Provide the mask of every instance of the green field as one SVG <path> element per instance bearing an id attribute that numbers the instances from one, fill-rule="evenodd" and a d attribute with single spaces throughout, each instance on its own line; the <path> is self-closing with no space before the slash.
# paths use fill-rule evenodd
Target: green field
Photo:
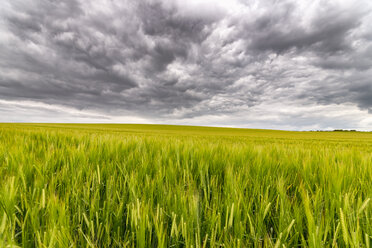
<path id="1" fill-rule="evenodd" d="M 0 124 L 0 247 L 274 247 L 371 247 L 372 231 L 372 133 L 350 132 L 296 132 L 264 130 L 155 125 L 113 125 L 37 124 Z"/>

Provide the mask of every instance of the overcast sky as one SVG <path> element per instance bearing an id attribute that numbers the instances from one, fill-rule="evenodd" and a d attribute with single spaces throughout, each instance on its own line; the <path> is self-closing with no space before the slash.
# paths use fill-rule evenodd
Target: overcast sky
<path id="1" fill-rule="evenodd" d="M 0 4 L 0 122 L 89 122 L 156 123 L 306 130 L 343 128 L 348 129 L 372 130 L 372 0 L 313 1 L 283 0 L 146 0 L 142 1 L 130 0 L 2 0 Z"/>

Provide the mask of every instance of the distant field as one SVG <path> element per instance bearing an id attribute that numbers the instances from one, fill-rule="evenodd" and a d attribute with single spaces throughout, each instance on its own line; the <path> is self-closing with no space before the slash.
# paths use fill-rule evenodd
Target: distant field
<path id="1" fill-rule="evenodd" d="M 346 132 L 296 132 L 265 130 L 158 125 L 41 124 L 0 124 L 0 247 L 219 247 L 371 247 L 372 235 L 372 133 Z"/>

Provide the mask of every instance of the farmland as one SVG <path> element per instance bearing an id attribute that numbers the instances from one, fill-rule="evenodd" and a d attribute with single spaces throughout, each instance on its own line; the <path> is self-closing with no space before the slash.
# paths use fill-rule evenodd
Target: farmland
<path id="1" fill-rule="evenodd" d="M 0 124 L 0 247 L 276 247 L 371 247 L 372 229 L 372 133 L 352 132 L 297 132 L 265 130 L 156 125 L 43 124 Z"/>

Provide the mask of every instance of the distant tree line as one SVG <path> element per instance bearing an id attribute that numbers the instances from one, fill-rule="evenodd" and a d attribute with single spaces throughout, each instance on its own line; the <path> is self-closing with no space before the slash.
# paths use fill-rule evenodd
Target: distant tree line
<path id="1" fill-rule="evenodd" d="M 311 131 L 320 132 L 331 132 L 329 131 L 338 132 L 359 132 L 359 131 L 352 129 L 336 129 L 332 130 L 313 130 Z"/>
<path id="2" fill-rule="evenodd" d="M 356 130 L 350 130 L 340 129 L 336 129 L 332 131 L 337 132 L 356 132 Z"/>

